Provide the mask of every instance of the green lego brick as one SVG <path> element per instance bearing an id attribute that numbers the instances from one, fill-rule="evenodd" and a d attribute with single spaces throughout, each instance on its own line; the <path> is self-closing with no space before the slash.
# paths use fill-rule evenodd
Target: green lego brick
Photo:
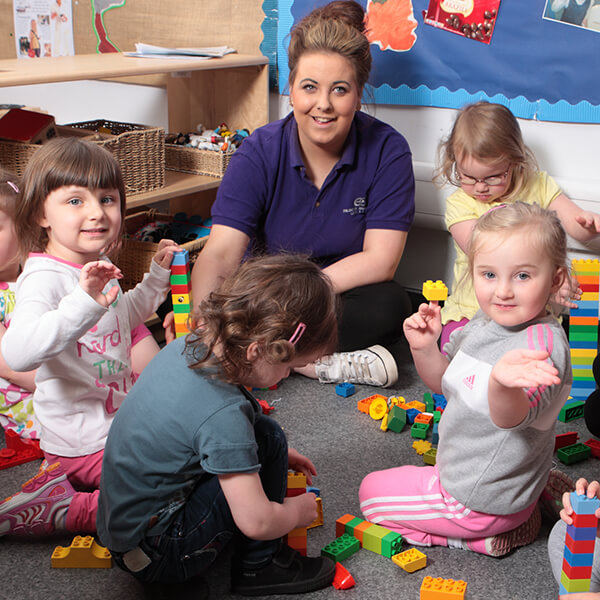
<path id="1" fill-rule="evenodd" d="M 345 533 L 349 533 L 348 534 L 353 536 L 354 534 L 354 528 L 361 524 L 365 520 L 356 517 L 346 523 L 345 526 Z"/>
<path id="2" fill-rule="evenodd" d="M 403 430 L 406 424 L 406 411 L 398 406 L 393 406 L 390 410 L 388 414 L 387 426 L 389 430 L 394 432 L 399 433 Z"/>
<path id="3" fill-rule="evenodd" d="M 374 524 L 363 532 L 363 536 L 362 547 L 378 554 L 382 554 L 382 539 L 389 534 L 389 530 L 378 525 Z"/>
<path id="4" fill-rule="evenodd" d="M 563 571 L 561 574 L 561 583 L 564 587 L 567 592 L 572 593 L 581 592 L 585 592 L 589 591 L 591 583 L 591 579 L 569 579 L 567 575 Z"/>
<path id="5" fill-rule="evenodd" d="M 431 393 L 427 392 L 425 392 L 423 398 L 423 402 L 425 403 L 426 407 L 426 412 L 433 412 L 435 409 L 435 404 Z"/>
<path id="6" fill-rule="evenodd" d="M 424 453 L 423 457 L 424 463 L 425 463 L 432 466 L 436 464 L 436 459 L 437 449 L 435 448 L 431 448 L 425 453 Z"/>
<path id="7" fill-rule="evenodd" d="M 414 438 L 424 439 L 427 437 L 427 433 L 429 428 L 429 425 L 425 423 L 414 423 L 411 428 L 411 436 Z"/>
<path id="8" fill-rule="evenodd" d="M 177 274 L 171 274 L 170 277 L 170 281 L 171 285 L 186 285 L 190 283 L 190 275 L 188 274 L 179 275 Z"/>
<path id="9" fill-rule="evenodd" d="M 339 562 L 349 557 L 360 549 L 360 544 L 358 540 L 348 533 L 344 533 L 344 534 L 322 548 L 321 553 L 322 556 L 326 556 L 330 558 L 335 562 Z"/>
<path id="10" fill-rule="evenodd" d="M 569 341 L 590 341 L 592 342 L 598 340 L 598 336 L 597 332 L 584 332 L 580 333 L 574 332 L 570 332 L 569 337 Z"/>
<path id="11" fill-rule="evenodd" d="M 403 538 L 402 538 L 401 534 L 395 532 L 389 531 L 387 535 L 382 539 L 381 555 L 385 557 L 390 558 L 401 551 Z"/>
<path id="12" fill-rule="evenodd" d="M 558 449 L 557 456 L 564 464 L 572 464 L 586 459 L 591 456 L 591 448 L 582 443 L 577 443 Z"/>
<path id="13" fill-rule="evenodd" d="M 436 409 L 433 413 L 433 421 L 434 423 L 438 423 L 440 421 L 442 414 L 442 413 L 437 410 Z"/>
<path id="14" fill-rule="evenodd" d="M 565 405 L 560 411 L 558 416 L 558 420 L 565 423 L 579 418 L 583 417 L 583 411 L 585 403 L 584 401 L 576 401 Z"/>

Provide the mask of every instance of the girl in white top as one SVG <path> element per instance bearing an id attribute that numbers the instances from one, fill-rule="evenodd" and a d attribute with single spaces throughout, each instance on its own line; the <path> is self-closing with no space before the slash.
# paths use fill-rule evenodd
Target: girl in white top
<path id="1" fill-rule="evenodd" d="M 117 283 L 122 273 L 105 255 L 118 246 L 122 234 L 125 194 L 123 179 L 118 163 L 109 152 L 90 142 L 63 138 L 50 141 L 36 152 L 26 168 L 15 218 L 16 233 L 23 255 L 28 257 L 17 283 L 15 308 L 10 326 L 2 341 L 2 354 L 10 367 L 20 371 L 37 370 L 35 378 L 34 409 L 41 426 L 41 447 L 50 466 L 24 485 L 22 491 L 0 505 L 0 535 L 10 533 L 50 533 L 58 527 L 74 531 L 95 531 L 97 496 L 104 445 L 112 419 L 134 379 L 131 363 L 131 332 L 153 313 L 168 292 L 171 259 L 178 246 L 168 239 L 161 242 L 149 272 L 137 287 L 124 294 Z M 73 490 L 96 490 L 92 493 L 77 493 Z"/>

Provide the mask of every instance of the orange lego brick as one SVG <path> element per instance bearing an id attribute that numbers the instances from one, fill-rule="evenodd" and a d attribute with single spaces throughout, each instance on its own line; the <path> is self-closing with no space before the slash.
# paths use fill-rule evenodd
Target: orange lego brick
<path id="1" fill-rule="evenodd" d="M 366 520 L 354 527 L 353 536 L 360 542 L 360 546 L 363 547 L 363 532 L 368 529 L 374 524 Z"/>
<path id="2" fill-rule="evenodd" d="M 69 547 L 57 546 L 52 553 L 51 564 L 52 568 L 112 568 L 112 557 L 109 551 L 97 543 L 92 536 L 76 536 Z"/>
<path id="3" fill-rule="evenodd" d="M 466 591 L 467 583 L 462 580 L 444 579 L 440 577 L 436 578 L 427 575 L 423 581 L 420 590 L 420 600 L 464 600 Z"/>
<path id="4" fill-rule="evenodd" d="M 345 533 L 346 531 L 345 527 L 347 523 L 356 518 L 356 517 L 350 514 L 346 514 L 336 520 L 336 537 L 339 537 Z"/>

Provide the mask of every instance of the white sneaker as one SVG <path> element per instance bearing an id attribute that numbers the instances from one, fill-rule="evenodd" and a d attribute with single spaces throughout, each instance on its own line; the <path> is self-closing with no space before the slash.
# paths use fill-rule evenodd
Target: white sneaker
<path id="1" fill-rule="evenodd" d="M 396 363 L 390 352 L 382 346 L 375 345 L 365 349 L 352 352 L 335 353 L 320 359 L 315 363 L 315 370 L 320 382 L 325 383 L 339 383 L 346 382 L 385 387 L 391 387 L 398 380 L 398 372 Z"/>

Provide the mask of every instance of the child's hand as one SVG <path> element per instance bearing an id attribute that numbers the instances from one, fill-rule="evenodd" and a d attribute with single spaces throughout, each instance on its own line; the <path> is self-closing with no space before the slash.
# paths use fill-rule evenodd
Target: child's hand
<path id="1" fill-rule="evenodd" d="M 596 497 L 600 499 L 600 483 L 597 481 L 592 481 L 589 485 L 585 478 L 581 478 L 577 480 L 575 490 L 578 495 L 587 495 L 588 498 L 592 498 Z M 563 508 L 560 513 L 561 519 L 569 525 L 573 523 L 572 515 L 574 511 L 571 505 L 569 492 L 565 492 L 563 495 Z M 600 508 L 595 512 L 595 516 L 600 519 Z"/>
<path id="2" fill-rule="evenodd" d="M 583 228 L 596 234 L 600 233 L 600 214 L 595 213 L 588 211 L 584 211 L 575 217 L 576 222 Z"/>
<path id="3" fill-rule="evenodd" d="M 169 269 L 173 258 L 173 253 L 182 249 L 173 241 L 168 239 L 161 239 L 159 242 L 159 246 L 157 251 L 153 259 L 158 265 L 166 269 Z"/>
<path id="4" fill-rule="evenodd" d="M 570 308 L 578 308 L 577 304 L 573 302 L 581 299 L 583 291 L 579 286 L 577 279 L 573 276 L 572 278 L 567 277 L 560 288 L 556 293 L 553 299 L 555 303 Z"/>
<path id="5" fill-rule="evenodd" d="M 490 377 L 503 386 L 509 388 L 526 388 L 559 384 L 558 370 L 550 363 L 545 360 L 549 357 L 548 352 L 539 350 L 515 349 L 508 352 L 494 365 Z"/>
<path id="6" fill-rule="evenodd" d="M 296 527 L 306 527 L 312 523 L 317 517 L 317 507 L 315 494 L 311 492 L 292 497 L 286 497 L 284 500 L 284 505 L 292 505 L 297 514 L 297 523 Z"/>
<path id="7" fill-rule="evenodd" d="M 436 344 L 442 330 L 441 317 L 441 309 L 437 302 L 433 301 L 428 304 L 422 303 L 419 307 L 418 312 L 409 317 L 404 321 L 403 328 L 405 336 L 410 345 L 411 349 L 418 350 L 425 348 L 433 344 Z"/>
<path id="8" fill-rule="evenodd" d="M 316 469 L 312 461 L 292 448 L 288 448 L 288 467 L 293 470 L 304 473 L 308 484 L 312 485 L 312 476 L 317 474 Z"/>
<path id="9" fill-rule="evenodd" d="M 106 308 L 112 304 L 117 298 L 119 291 L 119 286 L 114 286 L 105 294 L 102 293 L 106 285 L 111 279 L 118 279 L 122 278 L 122 273 L 120 269 L 111 263 L 104 261 L 92 261 L 84 265 L 81 271 L 79 283 L 82 289 L 98 303 Z"/>
<path id="10" fill-rule="evenodd" d="M 164 331 L 165 339 L 165 343 L 168 344 L 176 339 L 175 323 L 174 318 L 174 313 L 175 312 L 171 311 L 166 314 L 162 324 Z"/>

